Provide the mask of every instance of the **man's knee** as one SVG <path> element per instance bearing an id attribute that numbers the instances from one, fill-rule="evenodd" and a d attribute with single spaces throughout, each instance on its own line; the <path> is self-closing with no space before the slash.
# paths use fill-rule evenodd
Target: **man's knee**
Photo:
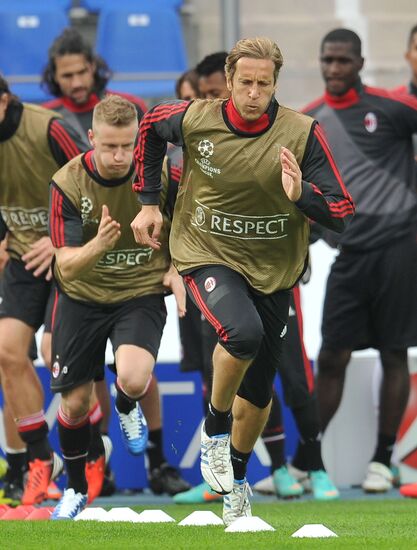
<path id="1" fill-rule="evenodd" d="M 90 408 L 90 400 L 91 392 L 86 387 L 82 387 L 62 393 L 62 400 L 61 407 L 64 413 L 71 418 L 77 418 L 87 414 Z"/>
<path id="2" fill-rule="evenodd" d="M 345 371 L 350 359 L 351 352 L 346 350 L 336 350 L 321 349 L 318 358 L 318 374 L 326 376 L 337 377 L 344 376 Z"/>
<path id="3" fill-rule="evenodd" d="M 152 382 L 152 375 L 146 374 L 146 376 L 140 375 L 134 378 L 130 377 L 124 378 L 120 376 L 118 378 L 118 382 L 124 393 L 129 397 L 133 399 L 138 399 L 144 397 L 148 392 L 150 386 Z"/>
<path id="4" fill-rule="evenodd" d="M 239 401 L 240 405 L 236 407 L 236 400 L 232 410 L 233 418 L 233 422 L 238 422 L 253 417 L 254 412 L 256 415 L 265 413 L 266 417 L 268 416 L 270 411 L 271 405 L 271 399 L 265 406 L 261 407 L 239 394 L 242 399 Z"/>
<path id="5" fill-rule="evenodd" d="M 30 368 L 30 364 L 28 360 L 27 355 L 20 350 L 11 348 L 10 346 L 0 346 L 0 371 L 4 377 L 13 376 L 17 376 L 23 371 Z"/>
<path id="6" fill-rule="evenodd" d="M 154 358 L 147 352 L 145 352 L 144 359 L 141 355 L 137 356 L 135 355 L 129 359 L 129 356 L 120 354 L 117 358 L 117 383 L 120 389 L 129 397 L 133 399 L 137 399 L 145 396 L 148 391 L 152 381 L 152 376 L 154 365 Z"/>
<path id="7" fill-rule="evenodd" d="M 251 318 L 247 319 L 243 318 L 237 326 L 233 334 L 228 341 L 223 344 L 226 349 L 234 356 L 241 359 L 252 359 L 256 356 L 262 342 L 264 335 L 264 331 L 262 323 L 259 318 Z"/>

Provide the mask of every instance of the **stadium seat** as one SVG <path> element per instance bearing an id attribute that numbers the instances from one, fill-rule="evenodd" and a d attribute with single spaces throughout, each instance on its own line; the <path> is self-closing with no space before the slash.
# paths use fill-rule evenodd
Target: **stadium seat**
<path id="1" fill-rule="evenodd" d="M 114 73 L 111 85 L 116 90 L 137 94 L 144 97 L 169 97 L 174 95 L 175 81 L 187 67 L 185 48 L 179 16 L 172 9 L 154 8 L 141 9 L 117 8 L 101 11 L 99 18 L 97 33 L 96 51 L 105 59 Z"/>
<path id="2" fill-rule="evenodd" d="M 24 101 L 33 102 L 42 102 L 49 98 L 40 87 L 40 76 L 48 57 L 48 49 L 51 43 L 69 23 L 67 16 L 63 10 L 48 10 L 44 6 L 39 8 L 29 7 L 16 7 L 19 2 L 13 2 L 14 8 L 3 9 L 0 1 L 0 71 L 8 81 L 12 91 Z"/>
<path id="3" fill-rule="evenodd" d="M 184 0 L 81 0 L 80 5 L 91 12 L 99 12 L 103 10 L 116 5 L 122 9 L 127 6 L 133 6 L 136 8 L 141 8 L 147 5 L 155 7 L 155 3 L 160 7 L 165 7 L 179 9 L 183 3 Z M 23 0 L 26 1 L 30 0 Z"/>
<path id="4" fill-rule="evenodd" d="M 8 10 L 12 11 L 23 8 L 44 9 L 50 10 L 55 9 L 69 10 L 73 4 L 73 0 L 12 0 L 14 1 L 6 0 L 0 0 L 0 10 L 3 11 Z"/>

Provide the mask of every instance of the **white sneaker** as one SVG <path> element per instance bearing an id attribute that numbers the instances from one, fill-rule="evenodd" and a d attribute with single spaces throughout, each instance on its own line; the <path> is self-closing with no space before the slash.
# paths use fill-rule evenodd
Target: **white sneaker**
<path id="1" fill-rule="evenodd" d="M 226 526 L 228 526 L 241 517 L 251 517 L 252 515 L 249 497 L 252 493 L 249 483 L 245 479 L 241 481 L 234 480 L 232 493 L 223 496 L 223 521 Z"/>
<path id="2" fill-rule="evenodd" d="M 253 490 L 258 493 L 267 495 L 271 495 L 275 494 L 275 487 L 273 477 L 272 475 L 269 476 L 260 480 L 255 484 L 253 486 Z"/>
<path id="3" fill-rule="evenodd" d="M 222 434 L 210 437 L 205 433 L 204 422 L 201 429 L 201 472 L 204 479 L 213 490 L 220 494 L 226 494 L 231 492 L 233 488 L 233 482 L 234 478 L 230 452 L 230 434 Z"/>
<path id="4" fill-rule="evenodd" d="M 87 503 L 87 495 L 83 495 L 82 493 L 75 493 L 74 488 L 69 488 L 64 491 L 64 494 L 58 504 L 55 508 L 51 516 L 51 520 L 67 520 L 74 519 L 85 507 Z"/>
<path id="5" fill-rule="evenodd" d="M 393 485 L 393 475 L 390 468 L 381 463 L 377 462 L 370 462 L 367 469 L 366 476 L 362 484 L 362 487 L 365 492 L 372 493 L 382 493 L 392 489 Z"/>
<path id="6" fill-rule="evenodd" d="M 297 468 L 290 463 L 288 463 L 287 468 L 290 475 L 295 478 L 297 482 L 303 486 L 305 492 L 308 493 L 312 491 L 311 481 L 310 480 L 308 471 L 304 471 Z"/>

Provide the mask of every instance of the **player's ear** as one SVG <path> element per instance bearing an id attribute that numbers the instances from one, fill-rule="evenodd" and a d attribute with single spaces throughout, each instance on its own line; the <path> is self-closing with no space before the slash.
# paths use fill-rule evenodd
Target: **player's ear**
<path id="1" fill-rule="evenodd" d="M 8 109 L 9 98 L 9 94 L 7 93 L 3 93 L 1 94 L 0 95 L 0 122 L 4 122 L 3 121 L 6 115 L 7 107 Z"/>
<path id="2" fill-rule="evenodd" d="M 90 64 L 91 68 L 91 71 L 94 76 L 95 74 L 97 69 L 97 65 L 95 61 L 92 61 Z"/>
<path id="3" fill-rule="evenodd" d="M 94 134 L 92 129 L 89 129 L 88 132 L 88 139 L 90 144 L 93 148 L 95 147 L 95 143 Z"/>

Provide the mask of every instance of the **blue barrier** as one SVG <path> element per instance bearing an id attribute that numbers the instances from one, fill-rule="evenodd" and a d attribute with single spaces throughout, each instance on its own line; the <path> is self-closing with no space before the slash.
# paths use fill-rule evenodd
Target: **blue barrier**
<path id="1" fill-rule="evenodd" d="M 199 428 L 203 415 L 201 380 L 199 373 L 181 373 L 177 363 L 158 363 L 155 370 L 159 383 L 163 416 L 164 449 L 169 463 L 180 468 L 184 478 L 194 485 L 200 483 L 199 454 L 200 445 Z M 147 478 L 144 457 L 133 457 L 125 450 L 121 437 L 116 414 L 112 413 L 109 434 L 112 440 L 114 449 L 111 459 L 111 465 L 118 489 L 141 489 L 147 487 Z M 56 421 L 56 412 L 59 402 L 59 396 L 53 396 L 49 389 L 49 371 L 43 367 L 38 367 L 37 371 L 45 390 L 45 410 L 50 428 L 50 438 L 53 448 L 59 452 L 59 445 Z M 258 444 L 249 463 L 248 478 L 252 484 L 269 474 L 268 458 L 262 445 Z M 286 430 L 286 455 L 293 456 L 298 436 L 291 413 L 284 405 L 283 409 L 284 423 Z M 112 397 L 112 406 L 114 411 L 114 375 L 106 368 L 106 378 Z M 277 392 L 281 394 L 280 384 L 277 379 Z M 3 433 L 0 443 L 4 445 Z M 64 479 L 60 481 L 61 487 L 65 483 Z"/>

